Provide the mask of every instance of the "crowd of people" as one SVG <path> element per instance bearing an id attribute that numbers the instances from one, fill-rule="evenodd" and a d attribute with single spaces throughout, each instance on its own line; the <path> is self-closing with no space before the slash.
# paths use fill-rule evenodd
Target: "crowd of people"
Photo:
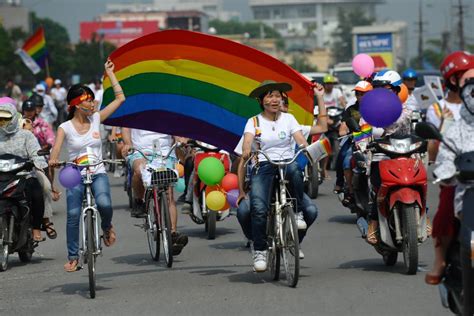
<path id="1" fill-rule="evenodd" d="M 330 123 L 326 111 L 327 107 L 338 107 L 344 110 L 338 135 L 343 136 L 351 133 L 347 125 L 348 119 L 353 119 L 361 126 L 366 123 L 360 112 L 361 101 L 366 93 L 381 88 L 399 95 L 402 83 L 408 88 L 408 98 L 403 104 L 402 113 L 396 122 L 383 128 L 373 128 L 374 137 L 411 134 L 411 111 L 423 111 L 413 94 L 418 74 L 412 69 L 408 69 L 401 74 L 393 70 L 382 70 L 354 85 L 354 98 L 348 101 L 337 87 L 337 78 L 330 75 L 325 76 L 322 85 L 314 82 L 314 95 L 318 109 L 313 126 L 301 126 L 289 111 L 288 93 L 293 87 L 285 82 L 264 81 L 248 94 L 260 105 L 261 113 L 247 121 L 241 141 L 232 154 L 236 159 L 240 193 L 238 200 L 237 217 L 246 238 L 251 242 L 253 269 L 259 273 L 267 269 L 266 221 L 270 205 L 271 189 L 277 170 L 262 154 L 252 158 L 250 176 L 246 184 L 246 165 L 256 148 L 267 152 L 272 160 L 290 160 L 298 148 L 307 147 L 309 135 L 324 134 Z M 0 154 L 14 154 L 33 159 L 37 171 L 35 177 L 29 178 L 25 190 L 32 207 L 33 241 L 43 242 L 42 230 L 51 240 L 58 236 L 52 221 L 53 202 L 58 200 L 61 194 L 55 183 L 54 168 L 58 166 L 60 152 L 64 147 L 71 162 L 90 152 L 101 160 L 103 141 L 100 124 L 125 102 L 126 97 L 114 73 L 114 63 L 107 59 L 105 69 L 116 97 L 111 103 L 99 110 L 103 92 L 99 81 L 89 85 L 76 84 L 66 90 L 58 78 L 50 88 L 41 83 L 36 85 L 32 95 L 24 100 L 21 90 L 12 80 L 8 80 L 0 107 Z M 473 150 L 474 110 L 464 106 L 459 93 L 467 80 L 474 78 L 474 56 L 465 52 L 454 52 L 445 58 L 440 68 L 446 90 L 446 97 L 426 109 L 426 119 L 442 131 L 448 143 L 463 152 Z M 157 146 L 165 156 L 176 141 L 186 145 L 188 138 L 123 127 L 113 127 L 109 139 L 118 142 L 117 156 L 126 158 L 133 176 L 131 183 L 135 202 L 130 216 L 139 218 L 145 215 L 144 195 L 145 189 L 141 174 L 146 161 L 140 152 L 129 153 L 131 148 L 139 148 L 146 155 L 151 155 Z M 435 262 L 432 270 L 425 275 L 427 284 L 439 284 L 445 265 L 446 249 L 456 232 L 456 216 L 459 210 L 453 201 L 462 197 L 463 190 L 453 181 L 441 185 L 439 208 L 434 218 L 432 235 L 435 239 Z M 303 173 L 295 161 L 286 168 L 286 176 L 289 183 L 289 192 L 297 201 L 295 210 L 300 243 L 318 215 L 318 206 L 303 192 Z M 63 269 L 69 272 L 77 271 L 79 260 L 79 219 L 84 191 L 81 184 L 66 190 L 67 208 L 67 261 Z M 113 211 L 109 180 L 104 166 L 100 165 L 94 169 L 92 189 L 100 214 L 105 246 L 111 246 L 117 241 L 117 234 L 112 223 Z M 335 192 L 345 192 L 343 203 L 349 205 L 354 202 L 352 183 L 352 153 L 351 138 L 347 136 L 341 144 L 337 158 Z M 436 164 L 435 175 L 446 173 L 454 174 L 454 155 L 442 144 L 432 141 L 428 148 L 429 161 Z M 172 227 L 173 255 L 178 255 L 188 243 L 188 236 L 177 231 L 178 210 L 173 190 L 168 193 Z M 187 191 L 193 186 L 193 151 L 178 152 L 169 157 L 171 164 L 179 160 L 185 167 Z M 366 241 L 371 244 L 377 244 L 378 220 L 377 204 L 373 203 L 369 213 L 369 223 Z M 375 193 L 381 185 L 378 163 L 387 157 L 375 154 L 371 162 L 370 185 Z M 184 201 L 183 213 L 188 213 L 192 201 L 184 194 L 177 200 Z M 47 160 L 37 153 L 42 150 L 51 152 Z M 322 163 L 323 174 L 327 177 L 327 163 Z M 300 249 L 299 258 L 304 259 L 304 253 Z"/>

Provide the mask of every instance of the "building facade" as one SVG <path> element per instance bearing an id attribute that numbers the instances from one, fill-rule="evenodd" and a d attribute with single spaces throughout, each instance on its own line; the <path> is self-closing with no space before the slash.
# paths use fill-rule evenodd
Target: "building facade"
<path id="1" fill-rule="evenodd" d="M 248 0 L 252 11 L 254 20 L 260 21 L 274 28 L 280 32 L 286 41 L 288 50 L 294 48 L 303 50 L 306 49 L 310 50 L 316 47 L 329 47 L 332 43 L 332 34 L 336 29 L 338 25 L 338 11 L 341 9 L 348 11 L 358 8 L 367 14 L 368 17 L 375 18 L 375 5 L 383 3 L 385 0 Z"/>

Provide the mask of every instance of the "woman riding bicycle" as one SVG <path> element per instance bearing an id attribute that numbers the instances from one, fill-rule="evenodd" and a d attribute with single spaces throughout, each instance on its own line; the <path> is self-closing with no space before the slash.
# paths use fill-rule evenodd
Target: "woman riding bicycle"
<path id="1" fill-rule="evenodd" d="M 66 122 L 62 123 L 58 128 L 56 142 L 52 150 L 49 164 L 53 167 L 57 166 L 59 156 L 63 142 L 66 141 L 69 160 L 74 160 L 91 152 L 97 160 L 102 160 L 102 144 L 100 136 L 100 124 L 116 110 L 125 100 L 124 94 L 114 74 L 114 65 L 110 59 L 105 63 L 105 70 L 111 82 L 115 95 L 115 99 L 98 113 L 95 108 L 94 94 L 89 87 L 79 84 L 74 85 L 69 89 L 67 97 L 69 115 Z M 84 186 L 82 183 L 71 189 L 67 189 L 67 237 L 68 261 L 63 268 L 68 272 L 76 271 L 78 267 L 79 251 L 79 226 L 84 190 Z M 113 213 L 110 194 L 110 187 L 106 171 L 103 165 L 92 168 L 93 176 L 92 191 L 101 216 L 101 226 L 104 232 L 104 244 L 109 247 L 115 242 L 116 236 L 111 222 Z"/>
<path id="2" fill-rule="evenodd" d="M 257 99 L 262 110 L 260 114 L 248 120 L 244 132 L 244 141 L 242 151 L 242 158 L 246 161 L 251 157 L 252 145 L 255 141 L 259 149 L 267 153 L 272 160 L 277 161 L 292 159 L 294 155 L 293 137 L 299 147 L 308 145 L 301 131 L 301 126 L 291 114 L 280 112 L 280 107 L 282 100 L 282 93 L 293 89 L 289 83 L 278 83 L 274 81 L 268 80 L 263 82 L 248 95 Z M 267 213 L 270 207 L 270 197 L 274 179 L 279 169 L 267 161 L 263 155 L 259 154 L 255 165 L 252 171 L 250 196 L 251 220 L 254 251 L 254 271 L 263 272 L 267 267 L 267 254 L 266 231 Z M 302 173 L 297 163 L 294 162 L 286 167 L 286 176 L 289 181 L 290 195 L 297 198 L 298 212 L 302 212 L 304 186 Z M 259 120 L 259 125 L 254 124 L 254 120 Z"/>

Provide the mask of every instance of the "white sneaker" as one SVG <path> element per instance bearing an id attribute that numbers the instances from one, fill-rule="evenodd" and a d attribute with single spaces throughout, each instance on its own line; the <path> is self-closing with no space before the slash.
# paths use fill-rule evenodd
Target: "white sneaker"
<path id="1" fill-rule="evenodd" d="M 296 220 L 297 226 L 299 230 L 303 230 L 307 229 L 307 225 L 305 221 L 304 222 L 304 217 L 302 212 L 298 212 L 297 214 L 296 212 Z"/>
<path id="2" fill-rule="evenodd" d="M 302 250 L 300 248 L 299 251 L 299 259 L 304 259 L 305 257 L 305 256 Z"/>
<path id="3" fill-rule="evenodd" d="M 253 260 L 254 258 L 254 271 L 258 272 L 262 272 L 266 271 L 267 267 L 267 252 L 266 250 L 262 251 L 258 251 L 258 250 L 254 252 Z"/>

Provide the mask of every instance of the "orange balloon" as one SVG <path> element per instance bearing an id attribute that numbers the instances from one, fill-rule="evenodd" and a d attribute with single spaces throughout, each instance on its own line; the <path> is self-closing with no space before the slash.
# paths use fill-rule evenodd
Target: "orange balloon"
<path id="1" fill-rule="evenodd" d="M 230 208 L 230 204 L 228 203 L 227 198 L 224 206 L 225 207 L 223 207 L 218 211 L 224 211 Z"/>
<path id="2" fill-rule="evenodd" d="M 207 186 L 205 190 L 206 195 L 213 191 L 221 191 L 221 189 L 219 185 L 214 185 L 216 186 Z"/>
<path id="3" fill-rule="evenodd" d="M 178 174 L 180 178 L 184 176 L 184 166 L 182 164 L 178 163 L 176 165 L 176 169 L 178 172 Z"/>
<path id="4" fill-rule="evenodd" d="M 53 78 L 49 77 L 48 76 L 45 80 L 45 81 L 49 88 L 51 88 L 53 84 Z"/>
<path id="5" fill-rule="evenodd" d="M 238 189 L 238 177 L 237 175 L 232 173 L 229 173 L 223 177 L 221 184 L 222 188 L 227 192 L 234 189 Z"/>
<path id="6" fill-rule="evenodd" d="M 407 99 L 409 95 L 408 93 L 408 89 L 405 84 L 402 83 L 400 86 L 401 87 L 401 91 L 399 92 L 398 96 L 402 103 L 403 105 Z"/>

